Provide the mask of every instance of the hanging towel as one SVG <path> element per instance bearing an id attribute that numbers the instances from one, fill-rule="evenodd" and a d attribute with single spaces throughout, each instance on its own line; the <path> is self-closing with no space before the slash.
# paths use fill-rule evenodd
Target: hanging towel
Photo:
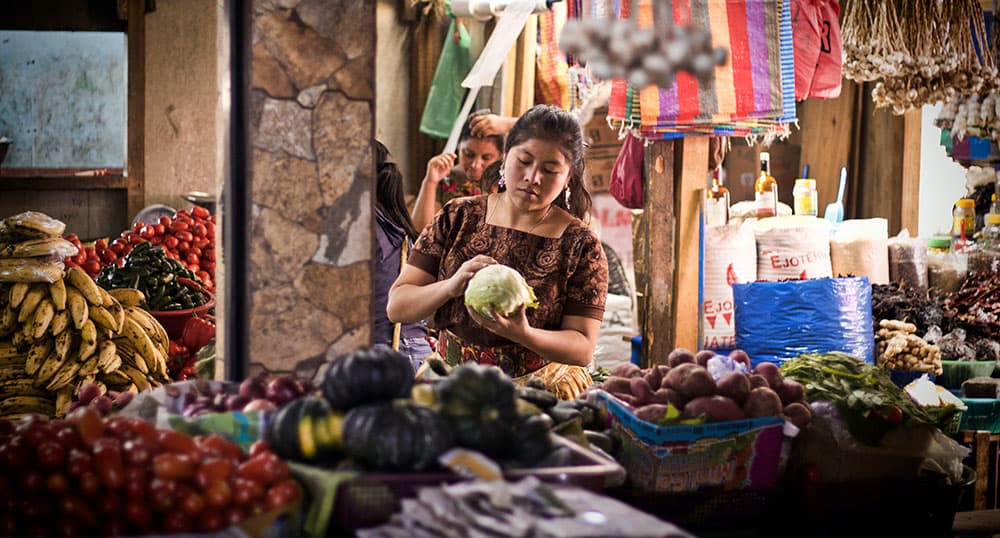
<path id="1" fill-rule="evenodd" d="M 424 109 L 419 129 L 423 133 L 436 138 L 447 139 L 459 115 L 466 90 L 460 83 L 468 74 L 473 64 L 470 48 L 470 36 L 464 25 L 459 24 L 456 32 L 456 20 L 453 16 L 442 50 Z"/>

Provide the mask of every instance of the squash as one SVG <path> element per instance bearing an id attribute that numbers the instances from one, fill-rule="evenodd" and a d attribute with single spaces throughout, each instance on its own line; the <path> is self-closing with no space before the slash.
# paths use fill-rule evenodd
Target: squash
<path id="1" fill-rule="evenodd" d="M 373 403 L 408 397 L 413 386 L 414 372 L 408 357 L 390 348 L 381 347 L 377 348 L 363 347 L 332 360 L 324 378 L 322 392 L 332 409 L 343 411 L 362 404 Z"/>
<path id="2" fill-rule="evenodd" d="M 509 454 L 515 425 L 518 418 L 514 383 L 499 368 L 483 366 L 473 363 L 466 363 L 454 369 L 448 377 L 440 381 L 437 386 L 437 399 L 441 414 L 450 422 L 460 446 L 476 450 L 496 459 L 503 459 Z"/>
<path id="3" fill-rule="evenodd" d="M 283 458 L 305 462 L 332 463 L 339 459 L 342 452 L 342 432 L 344 416 L 340 413 L 332 411 L 326 400 L 316 397 L 304 397 L 292 401 L 278 410 L 269 421 L 265 436 L 267 443 Z"/>
<path id="4" fill-rule="evenodd" d="M 550 428 L 548 422 L 536 415 L 522 416 L 514 432 L 513 457 L 516 461 L 528 467 L 535 467 L 551 453 L 554 447 L 550 434 Z"/>
<path id="5" fill-rule="evenodd" d="M 396 402 L 369 404 L 353 408 L 345 417 L 343 436 L 346 453 L 356 462 L 370 469 L 404 471 L 421 471 L 435 466 L 440 455 L 454 446 L 454 438 L 447 422 L 437 412 L 427 407 L 401 401 Z"/>

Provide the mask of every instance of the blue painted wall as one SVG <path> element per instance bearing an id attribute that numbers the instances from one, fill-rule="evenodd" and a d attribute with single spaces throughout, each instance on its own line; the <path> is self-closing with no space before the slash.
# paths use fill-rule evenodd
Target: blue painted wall
<path id="1" fill-rule="evenodd" d="M 14 139 L 3 167 L 123 167 L 126 160 L 127 70 L 126 37 L 124 33 L 0 31 L 0 135 Z"/>

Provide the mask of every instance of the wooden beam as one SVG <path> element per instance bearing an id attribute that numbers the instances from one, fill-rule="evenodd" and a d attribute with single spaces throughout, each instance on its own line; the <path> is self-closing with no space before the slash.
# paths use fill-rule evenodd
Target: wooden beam
<path id="1" fill-rule="evenodd" d="M 410 144 L 410 176 L 407 180 L 407 192 L 417 193 L 426 170 L 427 162 L 443 148 L 444 143 L 420 132 L 419 127 L 435 71 L 441 52 L 445 31 L 442 27 L 442 20 L 429 15 L 410 25 L 412 44 L 410 58 L 409 120 Z"/>
<path id="2" fill-rule="evenodd" d="M 128 0 L 128 15 L 127 48 L 128 65 L 127 82 L 128 93 L 127 112 L 127 220 L 131 220 L 145 205 L 145 83 L 146 50 L 145 41 L 145 0 Z"/>
<path id="3" fill-rule="evenodd" d="M 55 176 L 13 177 L 0 177 L 0 190 L 122 190 L 127 189 L 127 179 L 121 175 L 109 175 L 105 176 L 79 177 Z M 129 216 L 130 219 L 134 214 Z"/>
<path id="4" fill-rule="evenodd" d="M 676 224 L 673 290 L 674 303 L 673 312 L 673 347 L 683 347 L 695 351 L 699 346 L 699 311 L 700 240 L 700 200 L 707 185 L 709 154 L 709 136 L 685 137 L 675 145 L 674 178 L 674 196 L 673 200 Z"/>
<path id="5" fill-rule="evenodd" d="M 645 304 L 642 325 L 644 366 L 655 364 L 665 364 L 668 356 L 674 345 L 674 265 L 675 247 L 674 164 L 675 154 L 673 141 L 656 141 L 646 148 L 646 159 L 647 177 L 641 234 L 639 241 L 646 270 L 641 278 L 642 300 Z"/>
<path id="6" fill-rule="evenodd" d="M 517 55 L 517 67 L 514 75 L 515 83 L 513 102 L 513 115 L 519 116 L 529 109 L 534 105 L 535 72 L 536 68 L 537 42 L 538 15 L 530 15 L 524 28 L 514 47 Z"/>
<path id="7" fill-rule="evenodd" d="M 801 151 L 797 170 L 801 172 L 803 165 L 808 164 L 810 168 L 809 176 L 817 180 L 819 218 L 828 203 L 833 202 L 837 195 L 840 168 L 847 167 L 850 174 L 854 174 L 857 170 L 851 166 L 852 143 L 855 132 L 855 113 L 858 85 L 845 80 L 840 97 L 832 100 L 809 99 L 798 104 L 798 113 L 801 136 Z"/>
<path id="8" fill-rule="evenodd" d="M 922 111 L 918 109 L 908 111 L 904 115 L 901 191 L 901 206 L 900 227 L 908 229 L 911 235 L 918 234 L 919 220 L 920 164 Z"/>

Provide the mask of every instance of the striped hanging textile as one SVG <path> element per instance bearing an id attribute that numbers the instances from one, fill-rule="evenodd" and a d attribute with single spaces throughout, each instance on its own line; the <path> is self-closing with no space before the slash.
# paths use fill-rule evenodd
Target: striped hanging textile
<path id="1" fill-rule="evenodd" d="M 536 63 L 535 86 L 536 103 L 555 105 L 565 109 L 570 107 L 570 99 L 568 91 L 568 67 L 565 55 L 558 49 L 558 38 L 567 19 L 567 6 L 562 3 L 555 3 L 550 9 L 538 16 L 538 51 Z"/>
<path id="2" fill-rule="evenodd" d="M 692 134 L 780 137 L 787 136 L 790 124 L 796 121 L 794 95 L 794 65 L 790 0 L 656 0 L 670 3 L 675 24 L 696 26 L 711 31 L 713 46 L 729 49 L 729 62 L 716 68 L 714 78 L 700 83 L 691 73 L 679 72 L 669 88 L 651 86 L 641 89 L 632 88 L 623 80 L 613 80 L 608 118 L 620 128 L 638 129 L 642 136 L 653 139 L 672 138 Z M 654 25 L 652 0 L 620 0 L 616 6 L 616 17 L 626 18 L 630 8 L 637 9 L 636 20 L 640 28 Z"/>

